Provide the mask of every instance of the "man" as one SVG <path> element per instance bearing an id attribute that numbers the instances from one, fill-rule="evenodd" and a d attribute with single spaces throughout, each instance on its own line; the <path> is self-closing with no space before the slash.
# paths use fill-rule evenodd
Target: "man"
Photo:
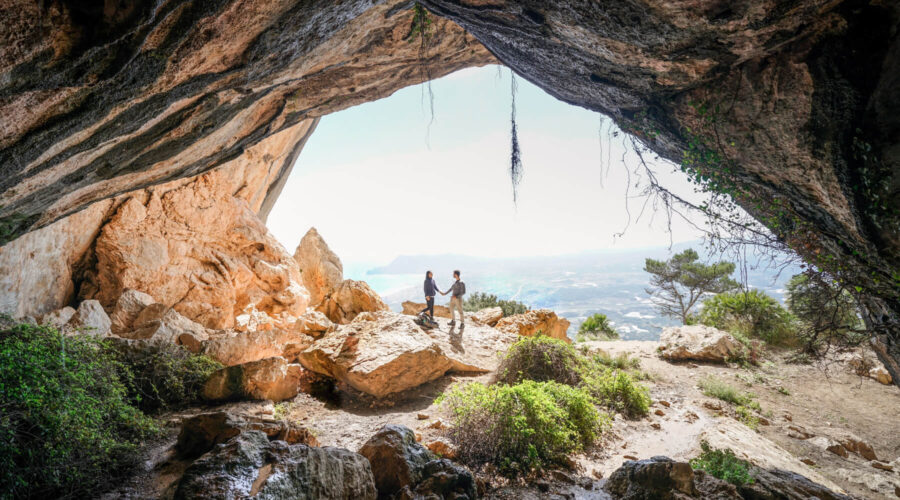
<path id="1" fill-rule="evenodd" d="M 424 283 L 424 291 L 426 302 L 426 306 L 420 313 L 428 311 L 432 321 L 434 320 L 434 301 L 436 293 L 442 293 L 438 288 L 433 278 L 432 272 L 430 270 L 426 272 L 426 277 Z"/>
<path id="2" fill-rule="evenodd" d="M 452 327 L 455 325 L 455 314 L 457 310 L 460 318 L 460 328 L 464 327 L 463 297 L 466 292 L 465 284 L 460 279 L 460 270 L 454 270 L 453 275 L 455 282 L 447 292 L 442 292 L 442 296 L 452 292 L 449 308 L 451 313 L 451 320 L 448 325 Z"/>

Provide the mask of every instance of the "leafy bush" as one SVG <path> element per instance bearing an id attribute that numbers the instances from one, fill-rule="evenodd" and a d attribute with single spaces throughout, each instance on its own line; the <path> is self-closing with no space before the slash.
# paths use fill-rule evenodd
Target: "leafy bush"
<path id="1" fill-rule="evenodd" d="M 464 301 L 463 307 L 465 311 L 472 312 L 476 312 L 482 309 L 496 307 L 500 307 L 504 317 L 506 317 L 527 312 L 531 308 L 520 302 L 509 300 L 499 300 L 496 295 L 476 292 Z"/>
<path id="2" fill-rule="evenodd" d="M 526 380 L 514 385 L 498 384 L 486 386 L 477 382 L 455 387 L 436 401 L 448 408 L 452 416 L 449 432 L 450 439 L 457 445 L 459 460 L 473 466 L 492 462 L 506 473 L 519 473 L 553 464 L 562 465 L 566 464 L 566 455 L 580 450 L 592 443 L 609 423 L 609 417 L 597 411 L 592 397 L 587 391 L 554 382 L 538 382 Z"/>
<path id="3" fill-rule="evenodd" d="M 128 370 L 118 359 L 107 343 L 87 335 L 64 337 L 54 329 L 25 324 L 14 324 L 8 317 L 2 319 L 0 329 L 0 498 L 72 498 L 92 496 L 135 465 L 141 441 L 158 435 L 159 429 L 153 421 L 128 403 Z"/>
<path id="4" fill-rule="evenodd" d="M 561 340 L 543 336 L 523 337 L 510 346 L 497 371 L 497 382 L 509 384 L 515 384 L 524 380 L 545 381 L 552 381 L 569 385 L 577 385 L 582 381 L 585 359 L 571 344 Z"/>
<path id="5" fill-rule="evenodd" d="M 537 337 L 523 337 L 510 347 L 498 370 L 498 383 L 515 384 L 525 380 L 550 381 L 584 388 L 596 399 L 597 403 L 612 410 L 619 411 L 631 416 L 641 416 L 648 412 L 650 402 L 648 388 L 634 382 L 633 378 L 622 370 L 628 367 L 636 367 L 636 359 L 621 355 L 613 359 L 618 361 L 605 362 L 603 356 L 609 357 L 604 353 L 589 357 L 581 353 L 564 341 L 538 335 Z M 611 369 L 608 364 L 620 369 Z"/>
<path id="6" fill-rule="evenodd" d="M 613 369 L 624 370 L 637 370 L 640 366 L 640 359 L 631 356 L 627 353 L 621 353 L 615 356 L 610 355 L 606 351 L 600 350 L 593 354 L 592 359 L 595 363 L 601 364 Z"/>
<path id="7" fill-rule="evenodd" d="M 577 337 L 578 342 L 589 340 L 611 340 L 620 339 L 619 335 L 610 324 L 606 315 L 601 313 L 597 313 L 590 316 L 580 325 Z"/>
<path id="8" fill-rule="evenodd" d="M 791 344 L 796 340 L 794 320 L 793 316 L 771 297 L 757 290 L 746 292 L 722 293 L 704 301 L 700 317 L 700 323 L 751 338 L 759 338 L 770 344 L 779 345 Z"/>
<path id="9" fill-rule="evenodd" d="M 702 452 L 700 456 L 690 460 L 691 467 L 696 470 L 703 470 L 717 478 L 738 486 L 742 486 L 748 484 L 752 484 L 754 480 L 749 471 L 750 465 L 749 463 L 736 457 L 733 451 L 729 449 L 720 450 L 711 448 L 707 442 L 703 441 L 701 445 Z"/>
<path id="10" fill-rule="evenodd" d="M 869 337 L 860 331 L 862 324 L 857 312 L 856 301 L 850 293 L 833 280 L 820 274 L 811 273 L 794 275 L 786 286 L 787 291 L 786 302 L 789 310 L 801 323 L 799 336 L 807 352 L 816 353 L 828 345 L 853 346 L 859 345 Z"/>
<path id="11" fill-rule="evenodd" d="M 211 374 L 224 366 L 208 356 L 192 354 L 182 346 L 161 343 L 151 344 L 142 344 L 138 349 L 124 344 L 114 344 L 118 358 L 129 372 L 129 390 L 133 403 L 144 411 L 152 411 L 175 408 L 200 400 L 200 394 L 204 384 Z"/>

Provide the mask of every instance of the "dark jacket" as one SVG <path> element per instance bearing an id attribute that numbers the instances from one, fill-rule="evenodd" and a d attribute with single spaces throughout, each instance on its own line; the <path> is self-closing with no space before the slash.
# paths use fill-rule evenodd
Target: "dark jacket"
<path id="1" fill-rule="evenodd" d="M 433 278 L 426 278 L 424 282 L 424 293 L 426 297 L 436 296 L 436 293 L 440 292 Z"/>

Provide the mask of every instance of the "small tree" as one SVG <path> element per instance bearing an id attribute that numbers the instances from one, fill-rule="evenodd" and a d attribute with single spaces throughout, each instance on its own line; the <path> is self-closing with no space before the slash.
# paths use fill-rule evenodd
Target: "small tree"
<path id="1" fill-rule="evenodd" d="M 644 271 L 651 274 L 650 283 L 652 287 L 645 290 L 652 297 L 658 310 L 664 315 L 681 319 L 683 323 L 688 323 L 689 313 L 705 293 L 717 294 L 733 290 L 739 287 L 738 283 L 729 277 L 736 270 L 733 263 L 723 261 L 708 265 L 698 262 L 699 256 L 693 249 L 688 249 L 665 261 L 661 261 L 648 258 L 645 262 Z"/>
<path id="2" fill-rule="evenodd" d="M 857 312 L 856 300 L 846 289 L 826 275 L 811 272 L 793 276 L 786 286 L 787 291 L 786 300 L 788 308 L 801 322 L 800 336 L 806 350 L 816 354 L 823 347 L 834 344 L 841 346 L 853 346 L 862 342 L 868 337 L 861 330 L 862 324 Z"/>
<path id="3" fill-rule="evenodd" d="M 580 325 L 577 339 L 578 341 L 593 340 L 614 340 L 620 337 L 610 324 L 606 315 L 601 313 L 597 313 L 590 316 Z"/>
<path id="4" fill-rule="evenodd" d="M 500 307 L 503 312 L 503 316 L 506 317 L 518 314 L 522 314 L 528 311 L 529 307 L 520 302 L 509 300 L 499 300 L 497 296 L 493 294 L 474 292 L 469 298 L 464 301 L 463 307 L 466 312 L 476 312 L 485 308 Z"/>

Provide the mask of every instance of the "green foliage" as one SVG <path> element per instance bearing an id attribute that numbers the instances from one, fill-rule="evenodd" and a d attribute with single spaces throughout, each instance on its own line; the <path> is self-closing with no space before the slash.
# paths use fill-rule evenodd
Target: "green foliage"
<path id="1" fill-rule="evenodd" d="M 509 300 L 499 300 L 496 295 L 476 292 L 469 296 L 464 302 L 463 307 L 465 311 L 472 312 L 476 312 L 485 308 L 500 307 L 503 312 L 503 316 L 506 317 L 518 314 L 522 314 L 528 311 L 529 307 L 520 302 Z"/>
<path id="2" fill-rule="evenodd" d="M 621 353 L 615 356 L 612 356 L 605 351 L 599 350 L 593 354 L 592 359 L 594 362 L 617 370 L 635 370 L 640 368 L 640 358 L 632 357 L 627 353 Z"/>
<path id="3" fill-rule="evenodd" d="M 458 446 L 459 460 L 474 466 L 486 463 L 494 463 L 505 473 L 516 474 L 551 465 L 566 465 L 566 454 L 576 452 L 591 444 L 610 423 L 609 417 L 596 409 L 592 396 L 585 390 L 554 382 L 538 382 L 526 380 L 514 385 L 498 384 L 486 386 L 477 382 L 455 387 L 438 398 L 437 402 L 448 408 L 452 416 L 449 433 L 450 438 Z"/>
<path id="4" fill-rule="evenodd" d="M 0 498 L 75 498 L 92 496 L 135 465 L 141 441 L 158 435 L 159 429 L 154 422 L 130 404 L 127 389 L 130 384 L 127 367 L 123 366 L 105 342 L 87 335 L 64 337 L 54 329 L 14 323 L 7 317 L 0 321 L 0 378 Z"/>
<path id="5" fill-rule="evenodd" d="M 615 340 L 620 338 L 619 335 L 610 324 L 606 315 L 601 313 L 597 313 L 590 316 L 580 325 L 577 337 L 578 342 L 589 340 Z"/>
<path id="6" fill-rule="evenodd" d="M 419 38 L 423 44 L 429 39 L 433 31 L 432 20 L 427 10 L 422 5 L 417 2 L 414 7 L 414 12 L 409 34 L 406 39 L 411 42 L 418 38 Z"/>
<path id="7" fill-rule="evenodd" d="M 799 337 L 808 352 L 818 352 L 821 347 L 834 344 L 844 346 L 855 346 L 865 341 L 868 337 L 863 333 L 858 331 L 862 325 L 858 315 L 856 302 L 852 295 L 835 281 L 820 273 L 809 273 L 794 275 L 786 286 L 787 292 L 786 301 L 789 310 L 800 322 Z"/>
<path id="8" fill-rule="evenodd" d="M 645 290 L 653 298 L 657 309 L 664 315 L 682 320 L 686 325 L 689 321 L 690 311 L 705 293 L 722 293 L 735 289 L 740 285 L 729 277 L 735 271 L 735 264 L 728 262 L 720 262 L 708 265 L 698 262 L 699 256 L 693 249 L 688 249 L 664 261 L 646 258 L 644 271 L 651 274 L 650 283 L 651 287 Z"/>
<path id="9" fill-rule="evenodd" d="M 125 345 L 116 345 L 116 351 L 119 359 L 130 372 L 129 390 L 135 405 L 144 411 L 152 411 L 175 408 L 200 400 L 200 394 L 204 384 L 212 373 L 224 366 L 208 356 L 192 354 L 182 346 L 158 343 L 132 348 Z"/>
<path id="10" fill-rule="evenodd" d="M 624 369 L 639 367 L 639 361 L 626 355 L 610 358 L 605 352 L 591 357 L 581 353 L 564 341 L 547 337 L 539 336 L 522 338 L 512 345 L 498 369 L 498 383 L 515 384 L 525 380 L 551 381 L 586 389 L 595 399 L 597 404 L 633 417 L 647 414 L 650 402 L 648 389 L 634 380 Z"/>
<path id="11" fill-rule="evenodd" d="M 701 445 L 702 452 L 700 456 L 690 460 L 691 467 L 695 470 L 702 470 L 717 478 L 738 486 L 752 484 L 754 480 L 749 471 L 751 467 L 749 463 L 736 457 L 733 451 L 729 449 L 720 450 L 711 448 L 707 442 L 703 441 Z"/>
<path id="12" fill-rule="evenodd" d="M 746 406 L 740 405 L 735 408 L 735 412 L 738 420 L 744 424 L 752 430 L 756 431 L 758 428 L 760 420 L 753 412 L 753 410 Z"/>
<path id="13" fill-rule="evenodd" d="M 789 345 L 796 341 L 795 318 L 773 298 L 758 290 L 746 292 L 721 293 L 703 302 L 703 308 L 700 314 L 700 323 L 752 338 L 757 338 L 774 345 Z"/>

